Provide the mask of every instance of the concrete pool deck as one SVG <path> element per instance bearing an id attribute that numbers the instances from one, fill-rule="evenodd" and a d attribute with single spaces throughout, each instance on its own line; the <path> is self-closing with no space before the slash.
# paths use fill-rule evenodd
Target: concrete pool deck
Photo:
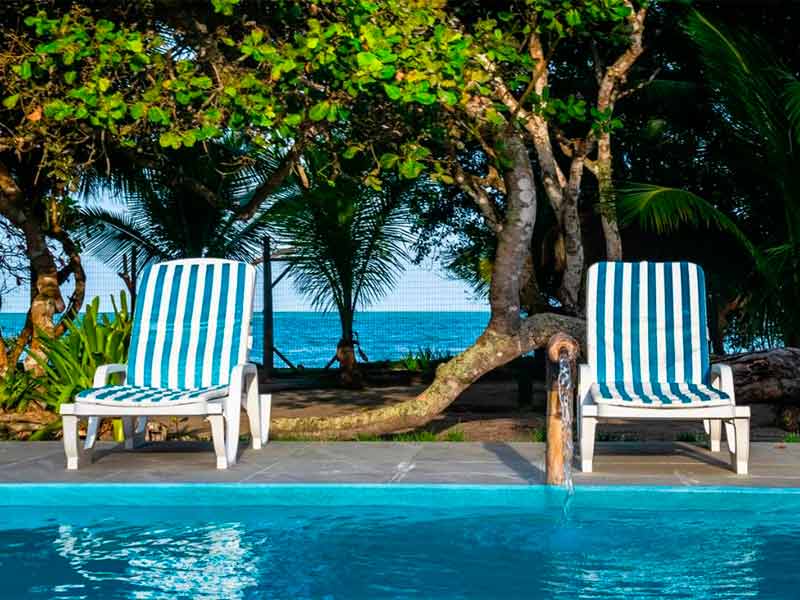
<path id="1" fill-rule="evenodd" d="M 98 443 L 92 463 L 83 465 L 79 471 L 66 471 L 61 442 L 0 442 L 0 483 L 106 482 L 111 483 L 245 482 L 250 483 L 364 483 L 535 484 L 543 482 L 545 445 L 541 443 L 499 443 L 443 442 L 421 443 L 371 442 L 271 442 L 259 452 L 242 446 L 238 464 L 227 470 L 216 470 L 210 445 L 199 442 L 160 442 L 148 444 L 136 450 L 126 451 L 115 443 Z M 649 443 L 614 442 L 598 444 L 595 460 L 595 472 L 591 474 L 574 473 L 578 485 L 636 485 L 800 487 L 800 444 L 752 443 L 749 476 L 739 476 L 730 470 L 727 451 L 715 454 L 697 445 L 686 443 L 653 442 Z"/>

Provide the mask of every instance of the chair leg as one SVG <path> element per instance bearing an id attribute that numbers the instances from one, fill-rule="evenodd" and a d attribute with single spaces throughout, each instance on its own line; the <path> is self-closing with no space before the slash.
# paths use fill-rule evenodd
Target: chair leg
<path id="1" fill-rule="evenodd" d="M 62 417 L 63 437 L 63 441 L 66 458 L 66 468 L 69 470 L 77 470 L 81 461 L 81 451 L 79 442 L 78 431 L 79 417 L 75 415 L 65 415 Z"/>
<path id="2" fill-rule="evenodd" d="M 84 445 L 85 450 L 89 450 L 93 449 L 97 439 L 100 425 L 102 421 L 100 417 L 94 416 L 88 418 L 87 433 Z"/>
<path id="3" fill-rule="evenodd" d="M 722 426 L 722 420 L 716 419 L 706 420 L 708 424 L 707 433 L 709 434 L 710 446 L 710 450 L 713 452 L 719 452 L 721 448 Z"/>
<path id="4" fill-rule="evenodd" d="M 729 426 L 726 422 L 726 433 L 729 438 L 729 449 L 732 441 L 733 449 L 731 449 L 731 462 L 737 474 L 744 475 L 748 474 L 750 444 L 750 425 L 749 418 L 734 418 Z M 730 439 L 733 435 L 733 440 Z"/>
<path id="5" fill-rule="evenodd" d="M 260 402 L 259 400 L 260 410 L 261 426 L 262 444 L 266 444 L 269 440 L 269 435 L 271 415 L 271 394 L 265 394 L 260 396 Z"/>
<path id="6" fill-rule="evenodd" d="M 597 418 L 593 417 L 581 417 L 581 424 L 580 445 L 581 459 L 581 470 L 589 474 L 593 469 L 593 460 L 595 441 Z"/>
<path id="7" fill-rule="evenodd" d="M 257 377 L 253 376 L 247 384 L 246 391 L 246 410 L 248 418 L 251 436 L 252 449 L 256 450 L 261 448 L 263 433 L 261 427 L 260 407 Z"/>
<path id="8" fill-rule="evenodd" d="M 146 426 L 147 417 L 122 417 L 124 435 L 125 439 L 124 445 L 127 450 L 134 449 L 140 446 L 144 443 L 144 430 Z"/>
<path id="9" fill-rule="evenodd" d="M 225 435 L 225 418 L 221 415 L 210 415 L 206 418 L 210 422 L 213 443 L 218 469 L 227 469 L 228 463 L 226 452 Z"/>
<path id="10" fill-rule="evenodd" d="M 239 440 L 241 411 L 241 395 L 232 393 L 224 400 L 225 404 L 224 412 L 225 432 L 225 438 L 227 450 L 227 462 L 229 466 L 235 465 L 237 461 Z"/>

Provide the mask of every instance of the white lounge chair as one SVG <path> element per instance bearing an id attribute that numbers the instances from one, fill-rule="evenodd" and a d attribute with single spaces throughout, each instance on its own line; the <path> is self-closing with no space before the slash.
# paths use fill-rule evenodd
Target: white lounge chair
<path id="1" fill-rule="evenodd" d="M 578 421 L 582 471 L 592 472 L 596 425 L 602 419 L 649 419 L 702 420 L 709 435 L 711 451 L 720 451 L 721 431 L 724 423 L 732 464 L 738 474 L 748 474 L 750 407 L 736 405 L 731 367 L 723 364 L 710 365 L 704 275 L 700 266 L 686 262 L 661 263 L 604 262 L 593 265 L 588 271 L 587 290 L 587 344 L 588 364 L 579 365 Z"/>
<path id="2" fill-rule="evenodd" d="M 210 422 L 218 469 L 224 469 L 236 463 L 239 438 L 241 405 L 245 405 L 249 418 L 254 449 L 266 441 L 269 419 L 269 397 L 262 408 L 259 396 L 256 366 L 247 362 L 255 277 L 255 268 L 243 263 L 217 259 L 187 259 L 156 264 L 144 271 L 138 293 L 127 365 L 115 364 L 99 366 L 94 377 L 93 388 L 79 392 L 74 403 L 61 405 L 64 444 L 68 469 L 77 469 L 82 454 L 89 458 L 97 438 L 100 419 L 107 417 L 122 417 L 126 448 L 133 448 L 143 440 L 148 416 L 204 416 Z M 78 422 L 85 417 L 90 421 L 83 453 L 79 450 Z M 120 380 L 110 385 L 112 375 Z"/>

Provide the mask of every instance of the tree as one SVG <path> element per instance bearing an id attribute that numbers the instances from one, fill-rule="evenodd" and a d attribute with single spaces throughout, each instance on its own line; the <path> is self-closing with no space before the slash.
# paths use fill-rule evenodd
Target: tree
<path id="1" fill-rule="evenodd" d="M 731 207 L 711 202 L 690 191 L 654 184 L 628 184 L 620 202 L 628 221 L 637 220 L 646 228 L 660 233 L 671 232 L 686 225 L 715 227 L 732 234 L 749 256 L 750 270 L 744 272 L 744 286 L 736 292 L 735 309 L 745 317 L 748 331 L 740 343 L 755 339 L 774 340 L 776 332 L 786 345 L 800 345 L 800 324 L 795 307 L 800 300 L 800 283 L 796 275 L 800 262 L 800 247 L 797 241 L 800 234 L 800 192 L 795 175 L 800 165 L 796 144 L 800 137 L 800 82 L 762 40 L 744 30 L 733 30 L 697 12 L 691 12 L 685 24 L 686 32 L 699 50 L 718 126 L 728 132 L 730 143 L 725 146 L 725 161 L 730 172 L 746 170 L 747 176 L 763 183 L 764 192 L 740 196 Z"/>
<path id="2" fill-rule="evenodd" d="M 319 168 L 320 157 L 310 162 L 318 166 L 311 170 L 308 187 L 277 202 L 270 212 L 271 224 L 279 239 L 288 245 L 287 258 L 290 262 L 296 288 L 316 306 L 325 310 L 333 308 L 339 313 L 341 336 L 336 349 L 336 357 L 340 363 L 343 385 L 359 387 L 362 379 L 356 368 L 356 345 L 353 327 L 356 311 L 385 295 L 394 285 L 406 258 L 406 244 L 409 240 L 407 212 L 399 197 L 389 189 L 374 190 L 365 185 L 360 178 L 341 173 L 332 180 L 327 179 Z"/>

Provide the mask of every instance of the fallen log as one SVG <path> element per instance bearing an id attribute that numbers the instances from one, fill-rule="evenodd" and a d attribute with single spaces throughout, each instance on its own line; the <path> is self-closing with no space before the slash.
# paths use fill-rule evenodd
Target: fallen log
<path id="1" fill-rule="evenodd" d="M 731 355 L 717 358 L 712 362 L 721 362 L 732 366 L 737 404 L 751 404 L 800 405 L 800 348 L 779 348 L 771 350 Z"/>

